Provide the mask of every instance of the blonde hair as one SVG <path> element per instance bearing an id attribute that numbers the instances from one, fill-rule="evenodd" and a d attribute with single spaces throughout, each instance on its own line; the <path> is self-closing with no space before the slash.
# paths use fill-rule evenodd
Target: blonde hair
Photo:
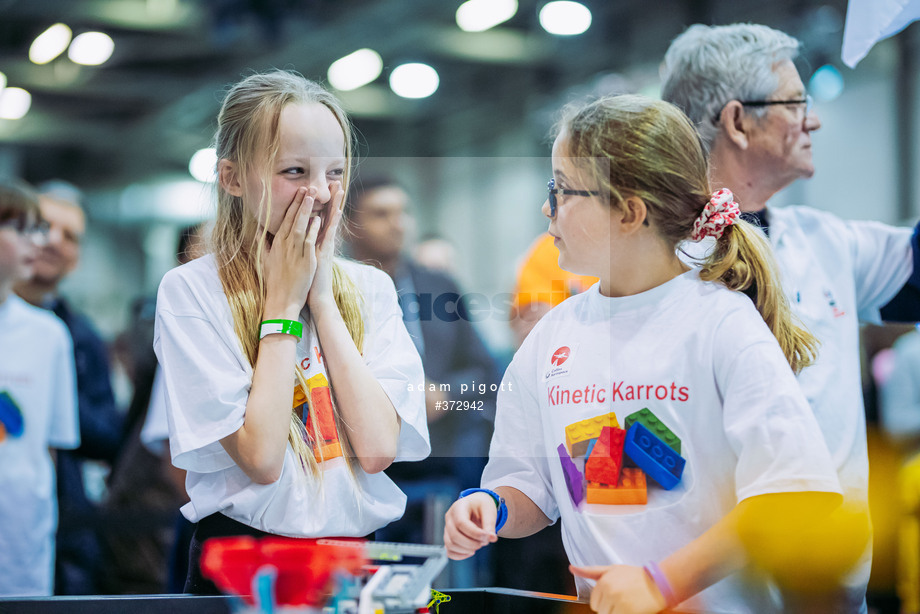
<path id="1" fill-rule="evenodd" d="M 38 193 L 28 184 L 22 181 L 10 179 L 11 180 L 0 181 L 0 222 L 15 220 L 18 225 L 24 227 L 29 220 L 36 220 L 41 218 Z"/>
<path id="2" fill-rule="evenodd" d="M 346 116 L 336 99 L 319 85 L 293 72 L 276 70 L 247 77 L 232 87 L 225 98 L 219 114 L 215 143 L 217 158 L 229 160 L 235 165 L 244 193 L 250 193 L 248 184 L 253 176 L 258 178 L 260 191 L 260 209 L 267 220 L 271 215 L 270 174 L 280 147 L 280 114 L 287 104 L 318 103 L 329 109 L 337 120 L 345 136 L 345 173 L 341 182 L 346 191 L 349 182 L 352 151 L 352 131 Z M 265 287 L 262 272 L 262 260 L 268 225 L 258 232 L 258 220 L 245 213 L 242 199 L 218 187 L 216 220 L 208 244 L 216 259 L 219 276 L 233 315 L 234 329 L 250 364 L 254 366 L 258 357 L 259 329 L 265 298 Z M 336 303 L 359 353 L 363 351 L 364 327 L 361 310 L 362 294 L 338 263 L 333 263 L 333 290 Z M 319 475 L 316 461 L 307 443 L 303 421 L 292 408 L 289 442 L 304 467 Z M 330 381 L 336 427 L 346 460 L 353 470 L 353 455 L 343 423 L 336 407 L 335 398 Z M 293 364 L 294 372 L 305 393 L 310 392 L 299 364 Z M 320 441 L 317 424 L 314 420 L 314 441 Z"/>
<path id="3" fill-rule="evenodd" d="M 694 223 L 711 197 L 707 159 L 698 133 L 685 115 L 672 104 L 634 95 L 604 97 L 586 105 L 566 107 L 556 130 L 565 134 L 568 155 L 579 159 L 581 169 L 598 189 L 609 195 L 611 206 L 619 209 L 630 195 L 645 201 L 648 223 L 673 250 L 690 236 Z M 779 282 L 779 273 L 769 244 L 759 229 L 738 218 L 733 226 L 727 227 L 702 265 L 700 276 L 704 281 L 717 281 L 750 297 L 780 345 L 792 369 L 797 372 L 815 361 L 818 340 L 796 321 Z"/>

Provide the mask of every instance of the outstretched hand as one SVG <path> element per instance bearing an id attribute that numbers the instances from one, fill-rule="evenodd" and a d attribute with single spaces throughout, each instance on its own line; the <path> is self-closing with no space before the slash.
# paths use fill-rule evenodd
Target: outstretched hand
<path id="1" fill-rule="evenodd" d="M 344 198 L 345 192 L 340 182 L 334 182 L 330 189 L 330 201 L 325 211 L 325 221 L 321 232 L 316 243 L 316 273 L 307 299 L 312 310 L 324 303 L 330 305 L 334 304 L 334 300 L 332 284 L 332 266 L 335 253 L 335 244 L 338 228 L 342 219 Z M 320 218 L 316 217 L 318 223 Z"/>
<path id="2" fill-rule="evenodd" d="M 316 243 L 321 223 L 319 218 L 311 215 L 314 202 L 313 191 L 306 188 L 299 188 L 286 212 L 281 224 L 270 245 L 266 247 L 266 254 L 263 260 L 263 273 L 266 285 L 266 307 L 274 313 L 288 317 L 296 317 L 306 302 L 308 294 L 313 283 L 317 269 Z"/>
<path id="3" fill-rule="evenodd" d="M 593 611 L 602 614 L 652 614 L 663 611 L 667 605 L 665 599 L 649 575 L 640 567 L 621 565 L 581 567 L 570 565 L 569 569 L 574 575 L 597 582 L 590 597 L 590 606 Z"/>
<path id="4" fill-rule="evenodd" d="M 444 542 L 449 558 L 456 560 L 467 559 L 484 546 L 497 541 L 495 529 L 497 510 L 494 497 L 482 492 L 477 492 L 456 501 L 448 510 L 445 516 Z"/>

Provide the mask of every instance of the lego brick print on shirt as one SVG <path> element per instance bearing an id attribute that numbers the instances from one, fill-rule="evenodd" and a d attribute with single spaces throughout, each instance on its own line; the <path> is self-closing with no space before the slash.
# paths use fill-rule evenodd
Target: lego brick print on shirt
<path id="1" fill-rule="evenodd" d="M 24 433 L 24 420 L 22 412 L 20 408 L 11 395 L 5 391 L 0 391 L 0 445 L 9 438 L 18 438 Z"/>
<path id="2" fill-rule="evenodd" d="M 330 387 L 324 368 L 324 361 L 319 347 L 314 343 L 305 347 L 300 343 L 297 349 L 300 368 L 302 377 L 296 377 L 292 406 L 295 410 L 299 408 L 304 424 L 307 440 L 312 450 L 316 461 L 321 462 L 343 456 L 342 449 L 336 426 Z M 308 339 L 316 339 L 315 335 L 311 335 Z"/>
<path id="3" fill-rule="evenodd" d="M 611 412 L 569 424 L 566 428 L 566 442 L 557 448 L 567 489 L 577 509 L 583 503 L 605 505 L 647 505 L 656 490 L 673 491 L 681 482 L 687 462 L 680 454 L 681 441 L 668 426 L 646 407 L 627 416 L 624 422 L 625 429 L 620 427 L 615 413 Z"/>

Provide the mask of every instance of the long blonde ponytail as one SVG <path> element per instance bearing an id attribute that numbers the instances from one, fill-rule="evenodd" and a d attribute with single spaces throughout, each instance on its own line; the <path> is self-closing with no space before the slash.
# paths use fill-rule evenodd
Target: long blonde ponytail
<path id="1" fill-rule="evenodd" d="M 725 228 L 712 251 L 703 263 L 699 277 L 705 281 L 719 281 L 731 289 L 743 292 L 751 298 L 766 323 L 776 338 L 793 371 L 797 373 L 814 362 L 817 357 L 819 342 L 809 331 L 799 324 L 793 314 L 779 280 L 779 272 L 768 241 L 759 229 L 739 218 L 733 225 Z"/>

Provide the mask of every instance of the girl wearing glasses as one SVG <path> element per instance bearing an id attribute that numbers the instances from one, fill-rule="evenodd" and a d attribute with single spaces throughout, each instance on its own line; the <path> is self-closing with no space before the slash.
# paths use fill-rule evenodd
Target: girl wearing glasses
<path id="1" fill-rule="evenodd" d="M 840 503 L 839 486 L 826 446 L 793 375 L 816 355 L 816 339 L 794 323 L 776 278 L 764 235 L 738 217 L 738 208 L 727 189 L 711 194 L 706 159 L 693 126 L 674 105 L 637 96 L 620 96 L 565 110 L 552 151 L 553 177 L 544 210 L 565 270 L 599 277 L 599 283 L 555 308 L 537 324 L 510 364 L 498 402 L 495 432 L 480 489 L 468 489 L 446 514 L 445 543 L 452 558 L 463 559 L 500 537 L 525 537 L 562 518 L 564 543 L 581 596 L 590 593 L 595 612 L 657 612 L 665 608 L 712 612 L 776 612 L 765 578 L 741 579 L 747 558 L 736 528 L 756 506 L 807 501 L 824 514 Z M 713 243 L 708 259 L 691 269 L 677 256 L 680 242 L 706 238 Z"/>
<path id="2" fill-rule="evenodd" d="M 351 131 L 338 102 L 318 85 L 286 70 L 250 76 L 229 90 L 217 120 L 218 206 L 209 254 L 168 272 L 159 286 L 154 346 L 162 370 L 161 395 L 169 418 L 172 463 L 187 470 L 186 488 L 191 501 L 181 511 L 195 526 L 186 592 L 211 593 L 215 587 L 202 578 L 198 561 L 203 540 L 216 536 L 276 534 L 297 537 L 363 537 L 403 515 L 406 497 L 382 471 L 395 460 L 419 460 L 429 453 L 423 394 L 408 384 L 424 380 L 420 359 L 405 328 L 392 281 L 378 269 L 334 258 L 335 246 L 351 164 Z"/>
<path id="3" fill-rule="evenodd" d="M 30 305 L 12 292 L 13 284 L 30 278 L 38 247 L 43 238 L 44 227 L 41 223 L 37 196 L 32 189 L 22 183 L 0 182 L 0 493 L 0 552 L 0 596 L 47 596 L 53 594 L 54 548 L 57 519 L 55 472 L 50 449 L 72 449 L 79 446 L 76 381 L 71 337 L 63 323 L 48 311 Z"/>

